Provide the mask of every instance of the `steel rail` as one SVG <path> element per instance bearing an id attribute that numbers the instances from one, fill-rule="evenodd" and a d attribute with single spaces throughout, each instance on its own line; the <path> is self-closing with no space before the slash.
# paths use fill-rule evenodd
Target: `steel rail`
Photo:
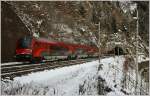
<path id="1" fill-rule="evenodd" d="M 49 63 L 59 63 L 59 62 L 63 63 L 67 62 L 66 63 L 69 61 L 56 61 L 50 62 L 52 61 L 48 62 L 50 61 L 46 62 L 40 63 L 31 64 L 28 64 L 28 66 L 25 62 L 25 64 L 17 65 L 5 66 L 1 66 L 1 70 L 6 69 L 18 68 L 19 66 L 19 68 L 24 67 L 29 67 L 34 66 L 43 65 Z M 75 60 L 68 60 L 71 62 L 77 61 Z M 76 59 L 79 60 L 85 60 L 83 59 Z"/>
<path id="2" fill-rule="evenodd" d="M 9 77 L 14 77 L 20 75 L 22 75 L 24 72 L 25 74 L 31 72 L 38 71 L 46 69 L 51 69 L 61 67 L 68 66 L 72 65 L 79 64 L 87 62 L 94 60 L 96 59 L 89 59 L 91 60 L 87 59 L 80 59 L 78 60 L 72 60 L 66 61 L 60 62 L 62 61 L 58 62 L 53 62 L 46 64 L 37 64 L 39 65 L 35 64 L 31 66 L 25 66 L 27 65 L 22 66 L 19 66 L 19 69 L 18 66 L 16 66 L 12 67 L 12 68 L 12 70 L 10 67 L 7 67 L 6 68 L 5 70 L 6 70 L 5 72 L 4 70 L 3 72 L 4 69 L 2 68 L 2 73 L 1 76 L 2 78 Z M 14 68 L 18 68 L 17 69 L 13 69 L 13 68 Z M 8 68 L 8 69 L 7 71 L 6 69 L 7 69 Z M 34 67 L 35 66 L 37 67 Z"/>

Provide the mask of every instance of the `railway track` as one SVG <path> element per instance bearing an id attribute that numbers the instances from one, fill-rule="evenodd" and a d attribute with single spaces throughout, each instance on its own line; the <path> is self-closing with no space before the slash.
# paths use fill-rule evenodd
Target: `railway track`
<path id="1" fill-rule="evenodd" d="M 1 68 L 1 78 L 7 78 L 12 79 L 17 76 L 21 76 L 32 72 L 42 71 L 48 69 L 52 69 L 60 67 L 75 65 L 80 64 L 87 62 L 89 62 L 97 59 L 92 58 L 89 58 L 87 59 L 80 59 L 74 60 L 58 61 L 48 61 L 44 63 L 33 64 L 27 63 L 21 64 L 23 63 L 19 64 L 15 64 L 11 65 L 13 64 L 7 65 L 2 65 Z"/>

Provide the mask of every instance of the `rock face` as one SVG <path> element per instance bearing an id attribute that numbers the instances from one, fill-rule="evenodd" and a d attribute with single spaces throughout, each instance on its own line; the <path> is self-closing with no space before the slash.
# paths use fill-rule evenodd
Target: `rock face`
<path id="1" fill-rule="evenodd" d="M 108 47 L 110 48 L 115 47 L 117 41 L 117 46 L 121 47 L 128 52 L 133 55 L 135 54 L 136 40 L 136 21 L 134 18 L 136 15 L 136 8 L 135 4 L 139 5 L 138 6 L 139 16 L 139 34 L 138 38 L 139 42 L 138 47 L 140 53 L 145 53 L 148 57 L 148 26 L 149 16 L 148 18 L 149 8 L 148 9 L 149 3 L 145 1 L 141 2 L 120 2 L 102 1 L 104 2 L 96 1 L 95 2 L 89 1 L 71 1 L 67 2 L 63 1 L 51 1 L 53 2 L 45 1 L 39 1 L 35 2 L 31 1 L 20 2 L 10 1 L 2 2 L 2 19 L 2 31 L 2 61 L 6 61 L 4 59 L 14 56 L 11 54 L 10 57 L 4 57 L 6 56 L 14 52 L 14 48 L 8 46 L 15 46 L 16 39 L 24 35 L 29 34 L 36 37 L 42 37 L 47 38 L 54 41 L 61 41 L 69 43 L 85 44 L 94 46 L 98 46 L 100 45 L 102 49 Z M 99 28 L 100 30 L 100 44 L 98 44 L 99 38 Z M 3 42 L 7 40 L 8 42 L 6 46 Z M 97 25 L 100 21 L 100 29 L 98 25 Z M 12 33 L 12 28 L 16 32 Z M 8 35 L 11 34 L 12 38 L 11 39 Z M 8 12 L 8 10 L 12 12 Z M 8 19 L 11 18 L 11 20 Z M 9 28 L 6 27 L 9 26 Z"/>
<path id="2" fill-rule="evenodd" d="M 15 11 L 11 10 L 10 5 L 9 5 L 6 3 L 2 2 L 1 10 L 2 12 L 1 19 L 2 17 L 1 22 L 1 55 L 2 53 L 1 58 L 1 62 L 4 62 L 13 61 L 13 57 L 15 54 L 16 43 L 17 39 L 18 39 L 23 36 L 26 35 L 30 34 L 29 33 L 29 32 L 26 28 L 22 22 L 14 12 Z"/>

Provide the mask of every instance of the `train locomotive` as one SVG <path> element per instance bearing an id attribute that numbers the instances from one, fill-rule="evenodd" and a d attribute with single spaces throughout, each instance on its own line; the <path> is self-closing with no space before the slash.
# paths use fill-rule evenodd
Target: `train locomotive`
<path id="1" fill-rule="evenodd" d="M 50 41 L 46 39 L 41 38 L 37 38 L 29 36 L 25 36 L 17 41 L 15 56 L 16 60 L 19 61 L 37 61 L 50 60 L 54 60 L 71 59 L 83 58 L 90 57 L 94 57 L 98 56 L 98 48 L 96 47 L 89 46 L 85 45 L 75 44 L 71 44 L 62 42 L 58 42 Z"/>

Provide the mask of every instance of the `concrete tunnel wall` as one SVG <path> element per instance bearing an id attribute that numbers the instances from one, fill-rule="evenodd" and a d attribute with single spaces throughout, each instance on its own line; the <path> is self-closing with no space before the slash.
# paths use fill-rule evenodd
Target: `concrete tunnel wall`
<path id="1" fill-rule="evenodd" d="M 15 53 L 16 43 L 17 40 L 22 37 L 29 34 L 29 32 L 18 16 L 16 14 L 11 8 L 11 6 L 3 1 L 1 3 L 1 60 L 2 64 L 4 62 L 8 62 L 15 61 L 13 57 L 14 57 Z"/>

